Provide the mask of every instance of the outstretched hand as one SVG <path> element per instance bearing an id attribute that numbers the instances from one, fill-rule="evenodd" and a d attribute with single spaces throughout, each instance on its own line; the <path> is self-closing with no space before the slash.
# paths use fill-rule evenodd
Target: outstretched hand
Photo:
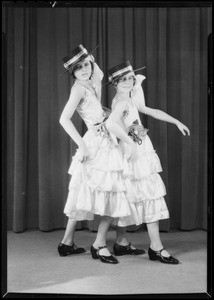
<path id="1" fill-rule="evenodd" d="M 180 131 L 181 131 L 184 136 L 186 136 L 186 132 L 187 133 L 189 137 L 190 135 L 190 131 L 187 126 L 186 126 L 182 123 L 179 121 L 176 123 L 176 125 Z"/>

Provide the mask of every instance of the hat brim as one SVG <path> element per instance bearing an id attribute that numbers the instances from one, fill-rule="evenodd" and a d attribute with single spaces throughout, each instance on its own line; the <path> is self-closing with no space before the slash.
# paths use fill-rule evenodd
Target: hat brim
<path id="1" fill-rule="evenodd" d="M 59 78 L 66 74 L 68 72 L 72 71 L 76 65 L 85 59 L 92 54 L 90 53 L 86 54 L 83 54 L 78 60 L 62 73 L 59 75 Z"/>
<path id="2" fill-rule="evenodd" d="M 94 52 L 99 46 L 98 44 L 92 51 L 87 53 L 88 54 L 83 54 L 72 66 L 67 69 L 62 73 L 59 75 L 59 78 L 66 74 L 66 73 L 70 71 L 79 63 L 84 60 Z"/>
<path id="3" fill-rule="evenodd" d="M 124 76 L 130 73 L 134 73 L 135 72 L 143 69 L 147 67 L 145 66 L 134 70 L 129 70 L 120 75 L 116 76 L 112 81 L 109 81 L 103 84 L 102 86 L 105 86 L 109 84 L 112 84 L 119 79 Z M 134 75 L 135 77 L 135 74 Z"/>

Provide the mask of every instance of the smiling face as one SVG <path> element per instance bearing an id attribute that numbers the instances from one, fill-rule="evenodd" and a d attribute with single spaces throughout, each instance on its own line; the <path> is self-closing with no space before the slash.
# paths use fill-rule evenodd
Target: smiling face
<path id="1" fill-rule="evenodd" d="M 92 66 L 90 61 L 88 60 L 84 60 L 80 62 L 74 67 L 73 72 L 74 76 L 79 80 L 83 80 L 83 81 L 87 80 L 91 77 L 92 71 Z"/>
<path id="2" fill-rule="evenodd" d="M 125 93 L 131 91 L 134 85 L 135 79 L 133 75 L 132 74 L 128 74 L 118 79 L 117 84 L 117 88 L 119 92 Z"/>

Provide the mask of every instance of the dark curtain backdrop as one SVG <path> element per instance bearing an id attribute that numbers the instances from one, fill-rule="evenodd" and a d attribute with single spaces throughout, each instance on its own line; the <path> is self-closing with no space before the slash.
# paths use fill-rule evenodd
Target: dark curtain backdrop
<path id="1" fill-rule="evenodd" d="M 207 97 L 208 54 L 207 39 L 211 32 L 212 16 L 211 7 L 133 7 L 42 8 L 32 7 L 25 8 L 3 7 L 3 30 L 5 34 L 6 70 L 3 74 L 7 83 L 6 96 L 6 106 L 4 120 L 7 132 L 7 146 L 6 191 L 7 211 L 8 228 L 18 232 L 31 228 L 36 228 L 45 231 L 66 227 L 67 219 L 63 213 L 68 191 L 69 176 L 67 172 L 76 148 L 74 143 L 59 124 L 59 117 L 68 98 L 72 82 L 68 76 L 58 77 L 63 71 L 62 58 L 67 55 L 76 45 L 82 43 L 89 51 L 99 44 L 99 48 L 94 53 L 96 60 L 106 76 L 103 82 L 107 81 L 107 70 L 114 65 L 129 59 L 135 69 L 145 65 L 148 67 L 142 73 L 147 77 L 143 84 L 147 106 L 163 110 L 181 121 L 191 129 L 191 137 L 184 137 L 176 126 L 148 117 L 142 116 L 142 120 L 149 129 L 149 134 L 162 163 L 163 170 L 161 174 L 167 189 L 166 201 L 170 212 L 170 220 L 161 222 L 161 229 L 168 231 L 172 228 L 187 230 L 199 228 L 207 229 L 207 116 L 208 112 Z M 110 107 L 114 92 L 113 87 L 107 86 L 103 88 L 103 104 Z M 88 228 L 96 230 L 99 218 L 92 222 L 78 222 L 78 228 Z M 85 127 L 76 112 L 73 121 L 81 134 L 85 133 Z M 129 230 L 135 230 L 134 225 Z"/>

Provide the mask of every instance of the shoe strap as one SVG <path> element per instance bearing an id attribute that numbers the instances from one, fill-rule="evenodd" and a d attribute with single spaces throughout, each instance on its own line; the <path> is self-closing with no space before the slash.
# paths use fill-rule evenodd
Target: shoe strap
<path id="1" fill-rule="evenodd" d="M 160 254 L 161 254 L 162 251 L 166 249 L 165 248 L 161 248 L 163 249 L 156 251 L 151 249 L 152 251 L 157 253 Z"/>
<path id="2" fill-rule="evenodd" d="M 123 247 L 127 249 L 127 250 L 131 249 L 131 243 L 127 243 L 129 244 L 125 246 L 120 245 Z"/>
<path id="3" fill-rule="evenodd" d="M 173 257 L 169 254 L 171 256 L 164 257 L 166 256 L 163 256 L 162 257 L 170 259 L 174 259 L 174 257 Z M 164 247 L 161 251 L 160 249 L 160 254 L 162 255 L 161 252 L 164 250 L 166 250 Z"/>
<path id="4" fill-rule="evenodd" d="M 73 243 L 71 246 L 73 250 L 75 250 L 75 246 L 77 250 L 78 247 Z"/>
<path id="5" fill-rule="evenodd" d="M 59 246 L 72 247 L 72 248 L 76 245 L 73 243 L 72 245 L 68 245 L 61 243 L 60 242 Z"/>
<path id="6" fill-rule="evenodd" d="M 100 250 L 104 248 L 107 248 L 107 246 L 100 246 L 100 248 L 99 246 L 97 250 Z"/>
<path id="7" fill-rule="evenodd" d="M 116 244 L 118 246 L 122 248 L 130 249 L 131 247 L 131 243 L 127 243 L 129 244 L 125 246 L 124 245 Z"/>
<path id="8" fill-rule="evenodd" d="M 160 254 L 162 255 L 161 252 L 164 250 L 166 250 L 164 247 L 161 251 L 160 249 Z M 166 258 L 174 258 L 169 254 L 171 256 L 167 256 Z M 166 256 L 163 256 L 164 257 Z"/>
<path id="9" fill-rule="evenodd" d="M 130 243 L 126 246 L 124 246 L 128 249 L 132 248 L 131 247 L 131 243 Z"/>

